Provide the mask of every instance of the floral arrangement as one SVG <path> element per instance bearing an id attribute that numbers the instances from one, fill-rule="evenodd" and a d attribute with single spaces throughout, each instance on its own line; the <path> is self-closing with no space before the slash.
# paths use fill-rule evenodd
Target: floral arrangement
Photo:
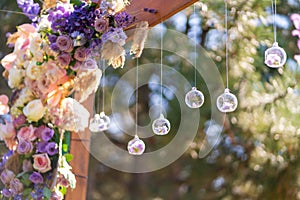
<path id="1" fill-rule="evenodd" d="M 137 25 L 130 53 L 139 58 L 143 49 L 148 27 L 148 22 L 135 23 L 135 18 L 123 11 L 128 1 L 119 0 L 110 2 L 95 0 L 91 1 L 45 0 L 42 6 L 32 0 L 17 0 L 18 6 L 32 22 L 31 24 L 24 24 L 17 27 L 17 33 L 9 34 L 7 44 L 14 48 L 13 52 L 7 55 L 2 59 L 1 63 L 5 70 L 3 75 L 8 81 L 8 85 L 13 91 L 10 101 L 6 95 L 0 95 L 0 115 L 3 119 L 0 125 L 0 136 L 5 142 L 9 150 L 4 156 L 0 164 L 0 179 L 5 187 L 2 191 L 2 198 L 7 199 L 63 199 L 67 187 L 75 188 L 76 184 L 75 177 L 68 162 L 72 159 L 69 149 L 68 138 L 71 132 L 84 131 L 88 126 L 89 112 L 81 105 L 98 87 L 102 73 L 97 64 L 98 59 L 107 60 L 108 64 L 116 68 L 124 66 L 125 58 L 125 52 L 124 47 L 127 37 L 124 30 L 132 26 Z M 77 100 L 71 97 L 75 91 L 79 97 Z"/>

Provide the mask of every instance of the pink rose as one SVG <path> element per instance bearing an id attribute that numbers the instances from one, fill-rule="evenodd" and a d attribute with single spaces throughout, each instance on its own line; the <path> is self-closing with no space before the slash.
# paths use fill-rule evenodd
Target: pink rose
<path id="1" fill-rule="evenodd" d="M 17 58 L 17 55 L 15 53 L 11 53 L 7 55 L 1 60 L 1 63 L 5 69 L 9 71 L 13 66 L 13 65 Z"/>
<path id="2" fill-rule="evenodd" d="M 49 172 L 47 171 L 51 170 L 51 162 L 47 154 L 45 153 L 41 154 L 39 154 L 33 155 L 34 162 L 33 164 L 33 168 L 42 173 Z"/>
<path id="3" fill-rule="evenodd" d="M 34 140 L 37 138 L 35 134 L 35 130 L 36 128 L 31 125 L 28 127 L 23 127 L 18 131 L 17 136 L 19 140 L 33 141 Z"/>
<path id="4" fill-rule="evenodd" d="M 9 109 L 8 104 L 7 106 L 9 100 L 7 96 L 5 95 L 0 95 L 0 115 L 3 115 L 8 113 L 9 111 Z"/>
<path id="5" fill-rule="evenodd" d="M 17 27 L 18 31 L 19 32 L 24 35 L 28 35 L 32 33 L 35 33 L 36 31 L 35 27 L 31 24 L 23 24 Z"/>

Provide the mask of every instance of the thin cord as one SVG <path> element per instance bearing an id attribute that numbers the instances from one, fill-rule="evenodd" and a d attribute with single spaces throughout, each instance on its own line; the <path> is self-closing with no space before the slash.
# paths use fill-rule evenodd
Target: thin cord
<path id="1" fill-rule="evenodd" d="M 139 75 L 138 68 L 139 64 L 139 60 L 137 57 L 136 62 L 136 95 L 135 93 L 136 97 L 136 103 L 135 116 L 136 122 L 135 133 L 135 137 L 139 136 L 138 135 L 137 133 L 138 131 L 138 84 L 139 80 L 138 82 L 139 77 L 138 79 Z"/>
<path id="2" fill-rule="evenodd" d="M 102 84 L 103 93 L 102 96 L 102 110 L 104 113 L 105 101 L 105 61 L 103 61 L 103 77 L 102 81 L 103 79 Z"/>
<path id="3" fill-rule="evenodd" d="M 196 88 L 197 82 L 197 78 L 196 74 L 197 75 L 196 71 L 197 63 L 197 45 L 196 38 L 197 40 L 196 32 L 195 30 L 194 39 L 194 45 L 195 43 L 194 48 L 194 85 Z M 195 18 L 196 15 L 196 7 L 194 3 L 193 8 L 193 12 Z"/>
<path id="4" fill-rule="evenodd" d="M 277 33 L 276 28 L 277 30 L 276 23 L 276 17 L 277 13 L 276 8 L 276 0 L 275 1 L 274 3 L 274 0 L 272 0 L 272 8 L 273 22 L 274 39 L 274 42 L 277 42 L 277 35 L 276 31 Z"/>
<path id="5" fill-rule="evenodd" d="M 160 57 L 161 55 L 160 71 L 160 79 L 161 99 L 160 104 L 161 102 L 160 109 L 162 115 L 162 110 L 163 102 L 162 104 L 163 98 L 163 90 L 162 86 L 163 82 L 162 78 L 163 74 L 163 21 L 161 24 L 161 49 L 160 55 L 161 53 Z"/>
<path id="6" fill-rule="evenodd" d="M 225 60 L 226 64 L 226 83 L 227 89 L 229 84 L 228 81 L 228 17 L 227 4 L 227 0 L 223 0 L 225 1 L 225 21 L 226 37 L 226 42 L 225 46 L 226 50 Z"/>

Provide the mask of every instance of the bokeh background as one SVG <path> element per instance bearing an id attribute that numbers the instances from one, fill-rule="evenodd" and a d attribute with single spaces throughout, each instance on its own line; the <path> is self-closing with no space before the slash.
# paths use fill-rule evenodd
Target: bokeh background
<path id="1" fill-rule="evenodd" d="M 201 118 L 197 136 L 186 153 L 180 159 L 163 169 L 154 172 L 142 174 L 134 174 L 119 172 L 104 165 L 92 156 L 90 157 L 89 180 L 87 199 L 100 200 L 177 200 L 220 199 L 224 200 L 239 199 L 300 199 L 300 113 L 299 66 L 293 58 L 295 54 L 300 54 L 297 45 L 297 38 L 292 36 L 291 32 L 294 28 L 290 18 L 291 13 L 300 13 L 300 0 L 277 0 L 277 10 L 278 14 L 276 19 L 278 43 L 286 50 L 288 57 L 287 64 L 281 69 L 270 69 L 264 65 L 264 52 L 273 42 L 273 33 L 271 9 L 271 0 L 230 0 L 229 5 L 229 44 L 230 87 L 233 93 L 237 94 L 239 101 L 239 106 L 236 112 L 227 115 L 221 137 L 218 143 L 208 156 L 202 159 L 198 158 L 199 149 L 207 135 L 212 136 L 214 131 L 207 131 L 207 127 L 215 122 L 210 120 L 211 109 L 210 104 L 215 102 L 207 102 L 201 109 Z M 225 67 L 224 0 L 202 0 L 195 4 L 195 14 L 192 7 L 188 8 L 172 17 L 160 26 L 181 32 L 192 38 L 196 36 L 198 44 L 202 46 L 214 61 L 225 78 Z M 15 31 L 17 26 L 27 21 L 26 17 L 18 13 L 16 2 L 11 0 L 0 0 L 0 58 L 13 50 L 6 46 L 6 33 Z M 176 99 L 169 90 L 165 89 L 163 93 L 163 103 L 172 124 L 172 129 L 169 135 L 163 138 L 151 137 L 144 140 L 153 149 L 166 145 L 174 137 L 180 120 L 180 110 Z M 138 124 L 142 126 L 150 123 L 149 109 L 159 101 L 160 89 L 157 85 L 150 84 L 139 88 L 138 115 Z M 111 113 L 110 98 L 115 84 L 124 73 L 135 66 L 135 62 L 129 58 L 123 70 L 115 70 L 109 67 L 106 71 L 105 85 L 100 85 L 105 91 L 105 113 Z M 194 79 L 194 71 L 189 63 L 172 59 L 172 56 L 165 52 L 163 59 L 165 65 L 171 66 L 193 83 Z M 115 144 L 125 149 L 130 136 L 114 129 L 105 133 Z M 151 60 L 160 63 L 160 51 L 154 50 L 145 50 L 139 63 Z M 10 91 L 5 80 L 1 76 L 0 81 L 0 93 L 10 95 Z M 209 96 L 207 89 L 199 73 L 197 79 L 197 87 L 203 91 L 205 96 Z M 134 96 L 130 107 L 133 117 L 136 110 Z M 103 98 L 100 90 L 96 95 L 96 103 Z M 164 74 L 164 80 L 172 79 L 172 75 Z M 1 153 L 5 153 L 5 145 L 1 142 Z M 215 124 L 216 131 L 221 125 Z M 158 78 L 154 75 L 151 81 Z"/>

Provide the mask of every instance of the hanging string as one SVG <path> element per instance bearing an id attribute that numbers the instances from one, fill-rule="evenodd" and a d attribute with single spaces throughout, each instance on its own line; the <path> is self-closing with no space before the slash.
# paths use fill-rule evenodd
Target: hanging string
<path id="1" fill-rule="evenodd" d="M 274 3 L 274 0 L 272 0 L 272 8 L 273 22 L 274 39 L 275 44 L 277 41 L 277 37 L 276 28 L 277 30 L 276 23 L 276 17 L 277 13 L 276 8 L 276 0 L 275 1 Z"/>
<path id="2" fill-rule="evenodd" d="M 105 61 L 103 61 L 103 65 L 102 68 L 103 72 L 102 83 L 102 94 L 103 92 L 102 97 L 102 112 L 104 112 L 105 104 Z"/>
<path id="3" fill-rule="evenodd" d="M 139 135 L 137 134 L 138 130 L 138 92 L 139 76 L 138 68 L 139 64 L 139 58 L 137 58 L 136 61 L 136 95 L 135 93 L 136 97 L 135 95 L 136 101 L 135 117 L 136 121 L 135 132 L 135 137 L 136 137 Z"/>
<path id="4" fill-rule="evenodd" d="M 197 63 L 197 38 L 196 31 L 195 29 L 194 38 L 194 85 L 196 88 L 197 82 L 197 75 L 196 77 L 197 73 L 196 71 Z M 196 16 L 196 7 L 194 3 L 193 8 L 193 12 L 195 18 Z"/>
<path id="5" fill-rule="evenodd" d="M 161 24 L 161 36 L 160 34 L 161 40 L 161 50 L 160 55 L 161 59 L 160 68 L 160 98 L 161 96 L 160 102 L 161 106 L 160 104 L 160 112 L 161 110 L 160 114 L 162 114 L 163 98 L 163 78 L 162 80 L 163 76 L 163 21 Z"/>
<path id="6" fill-rule="evenodd" d="M 228 81 L 228 15 L 227 4 L 227 0 L 223 0 L 225 1 L 225 30 L 226 28 L 225 35 L 226 39 L 225 46 L 226 51 L 225 49 L 226 55 L 225 54 L 226 69 L 226 87 L 227 89 L 229 84 Z"/>

